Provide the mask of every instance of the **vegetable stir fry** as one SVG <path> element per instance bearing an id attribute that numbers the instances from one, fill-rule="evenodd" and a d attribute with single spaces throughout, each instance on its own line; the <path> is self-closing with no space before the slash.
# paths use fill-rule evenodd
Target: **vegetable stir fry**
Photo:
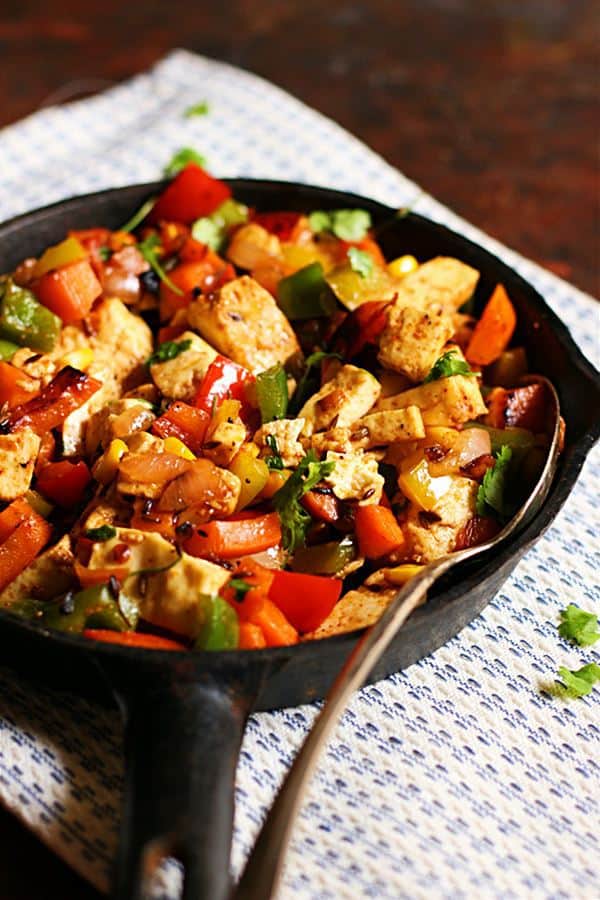
<path id="1" fill-rule="evenodd" d="M 537 383 L 518 386 L 528 367 L 524 348 L 512 342 L 517 322 L 511 299 L 498 283 L 476 320 L 469 311 L 480 273 L 456 258 L 416 259 L 410 253 L 386 262 L 367 211 L 358 209 L 266 212 L 247 208 L 233 198 L 229 188 L 191 161 L 118 232 L 101 227 L 69 232 L 61 242 L 0 278 L 0 606 L 52 629 L 128 646 L 208 650 L 264 648 L 347 632 L 374 623 L 401 586 L 431 560 L 490 538 L 513 512 L 543 464 L 548 440 L 545 389 Z"/>

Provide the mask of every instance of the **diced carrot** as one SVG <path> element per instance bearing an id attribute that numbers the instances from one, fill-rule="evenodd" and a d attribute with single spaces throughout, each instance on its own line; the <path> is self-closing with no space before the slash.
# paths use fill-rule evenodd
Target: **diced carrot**
<path id="1" fill-rule="evenodd" d="M 117 566 L 109 568 L 89 568 L 76 560 L 74 564 L 74 572 L 82 587 L 88 587 L 107 583 L 113 575 L 117 580 L 121 582 L 127 577 L 129 570 L 127 566 Z"/>
<path id="2" fill-rule="evenodd" d="M 134 647 L 148 649 L 183 651 L 187 649 L 186 646 L 171 639 L 156 635 L 138 632 L 120 632 L 102 629 L 84 629 L 83 636 L 90 639 L 105 643 L 117 644 L 123 646 Z"/>
<path id="3" fill-rule="evenodd" d="M 287 646 L 298 642 L 298 633 L 295 628 L 291 625 L 281 610 L 277 607 L 273 601 L 266 598 L 260 609 L 255 615 L 251 623 L 259 626 L 265 638 L 266 646 Z"/>
<path id="4" fill-rule="evenodd" d="M 239 649 L 261 649 L 267 646 L 264 634 L 259 626 L 245 621 L 240 621 L 239 626 L 239 634 L 238 645 Z"/>
<path id="5" fill-rule="evenodd" d="M 229 520 L 217 520 L 200 525 L 194 535 L 187 539 L 183 545 L 186 552 L 198 557 L 220 559 L 231 559 L 260 552 L 281 543 L 281 530 L 279 516 L 275 512 L 241 519 Z"/>
<path id="6" fill-rule="evenodd" d="M 17 528 L 20 523 L 34 512 L 31 505 L 22 497 L 15 500 L 6 507 L 0 514 L 0 544 Z"/>
<path id="7" fill-rule="evenodd" d="M 377 559 L 399 549 L 404 545 L 405 539 L 402 531 L 391 509 L 380 505 L 366 505 L 357 507 L 355 521 L 355 529 L 361 555 L 371 559 Z"/>
<path id="8" fill-rule="evenodd" d="M 476 324 L 465 353 L 467 360 L 474 365 L 487 365 L 495 361 L 508 346 L 516 326 L 517 319 L 515 310 L 502 284 L 498 284 L 487 303 L 480 318 Z"/>
<path id="9" fill-rule="evenodd" d="M 320 493 L 315 491 L 308 491 L 301 500 L 302 505 L 311 516 L 316 519 L 330 524 L 334 524 L 340 519 L 340 513 L 339 502 L 333 494 Z"/>
<path id="10" fill-rule="evenodd" d="M 40 302 L 61 318 L 65 325 L 79 320 L 88 314 L 94 301 L 102 292 L 102 287 L 89 262 L 85 259 L 74 262 L 51 271 L 42 276 L 35 287 L 35 292 Z"/>
<path id="11" fill-rule="evenodd" d="M 16 527 L 0 545 L 0 592 L 9 584 L 29 565 L 48 542 L 52 534 L 52 528 L 45 519 L 29 507 L 29 511 Z"/>
<path id="12" fill-rule="evenodd" d="M 0 407 L 6 404 L 10 409 L 26 402 L 36 396 L 39 392 L 38 382 L 33 378 L 15 366 L 5 361 L 0 361 Z"/>

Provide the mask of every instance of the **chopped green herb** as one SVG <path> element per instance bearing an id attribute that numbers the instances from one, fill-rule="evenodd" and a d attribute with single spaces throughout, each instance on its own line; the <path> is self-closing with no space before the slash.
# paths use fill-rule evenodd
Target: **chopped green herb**
<path id="1" fill-rule="evenodd" d="M 466 361 L 462 359 L 457 355 L 455 350 L 450 350 L 439 357 L 426 377 L 423 383 L 428 383 L 432 381 L 447 377 L 458 375 L 473 376 L 475 375 Z"/>
<path id="2" fill-rule="evenodd" d="M 265 442 L 271 451 L 271 456 L 265 457 L 265 462 L 270 470 L 281 470 L 284 468 L 283 461 L 279 452 L 277 441 L 274 435 L 270 434 L 266 436 Z"/>
<path id="3" fill-rule="evenodd" d="M 249 212 L 248 207 L 229 198 L 208 216 L 197 219 L 192 225 L 191 233 L 193 238 L 208 245 L 212 249 L 217 251 L 221 249 L 225 241 L 229 229 L 233 226 L 247 222 Z"/>
<path id="4" fill-rule="evenodd" d="M 598 618 L 596 614 L 584 611 L 573 604 L 569 604 L 566 609 L 564 609 L 560 612 L 561 622 L 558 628 L 559 634 L 563 637 L 576 643 L 580 646 L 590 646 L 600 639 L 600 634 L 598 631 Z"/>
<path id="5" fill-rule="evenodd" d="M 227 585 L 235 591 L 235 598 L 237 602 L 243 602 L 245 595 L 254 587 L 242 578 L 232 578 Z"/>
<path id="6" fill-rule="evenodd" d="M 96 528 L 88 529 L 85 533 L 86 537 L 95 542 L 105 542 L 117 536 L 117 531 L 115 527 L 106 524 Z"/>
<path id="7" fill-rule="evenodd" d="M 282 529 L 282 542 L 285 550 L 294 551 L 305 543 L 305 537 L 312 520 L 310 516 L 300 504 L 301 498 L 325 477 L 333 471 L 335 462 L 320 462 L 313 450 L 310 450 L 287 481 L 275 494 L 272 499 L 272 503 L 280 518 Z"/>
<path id="8" fill-rule="evenodd" d="M 357 209 L 341 209 L 329 212 L 323 211 L 315 211 L 309 215 L 309 225 L 314 233 L 329 231 L 342 240 L 349 241 L 360 241 L 366 236 L 371 224 L 371 217 L 369 211 Z"/>
<path id="9" fill-rule="evenodd" d="M 107 246 L 100 246 L 98 249 L 98 254 L 101 260 L 104 262 L 108 261 L 112 255 L 113 251 Z"/>
<path id="10" fill-rule="evenodd" d="M 305 369 L 303 374 L 290 401 L 290 412 L 295 415 L 302 407 L 306 401 L 318 388 L 316 374 L 313 370 L 317 366 L 325 359 L 336 359 L 341 360 L 342 358 L 339 354 L 322 351 L 317 351 L 307 357 L 305 361 Z"/>
<path id="11" fill-rule="evenodd" d="M 192 343 L 191 339 L 186 339 L 178 342 L 174 341 L 169 341 L 163 342 L 155 352 L 147 359 L 147 365 L 150 365 L 167 361 L 174 359 L 180 354 L 190 348 Z"/>
<path id="12" fill-rule="evenodd" d="M 169 177 L 173 177 L 179 173 L 185 166 L 192 162 L 200 166 L 206 166 L 206 160 L 199 152 L 192 148 L 188 147 L 184 147 L 175 152 L 171 159 L 165 167 L 164 172 L 165 176 Z"/>
<path id="13" fill-rule="evenodd" d="M 153 207 L 156 201 L 157 197 L 152 197 L 145 201 L 142 205 L 126 223 L 126 224 L 122 226 L 120 230 L 126 232 L 133 232 L 137 227 L 147 216 Z"/>
<path id="14" fill-rule="evenodd" d="M 208 115 L 210 108 L 208 102 L 204 100 L 194 104 L 187 107 L 184 112 L 184 118 L 190 118 Z"/>
<path id="15" fill-rule="evenodd" d="M 374 263 L 373 258 L 370 254 L 355 247 L 350 247 L 347 254 L 352 270 L 356 271 L 361 277 L 366 278 L 372 274 Z"/>
<path id="16" fill-rule="evenodd" d="M 506 480 L 507 472 L 513 456 L 513 451 L 509 446 L 503 445 L 497 455 L 494 466 L 486 471 L 481 485 L 478 490 L 476 504 L 477 514 L 481 516 L 492 515 L 501 519 L 506 518 L 510 513 L 510 507 L 507 500 L 507 485 Z"/>
<path id="17" fill-rule="evenodd" d="M 569 670 L 563 666 L 558 669 L 558 674 L 562 681 L 562 686 L 565 688 L 568 695 L 576 698 L 584 696 L 590 693 L 594 684 L 600 680 L 600 667 L 595 663 L 590 663 L 577 670 Z"/>
<path id="18" fill-rule="evenodd" d="M 171 279 L 169 278 L 157 256 L 156 248 L 160 245 L 160 240 L 157 234 L 151 234 L 143 241 L 137 244 L 137 248 L 141 254 L 162 281 L 176 294 L 182 295 L 183 291 L 173 283 Z"/>

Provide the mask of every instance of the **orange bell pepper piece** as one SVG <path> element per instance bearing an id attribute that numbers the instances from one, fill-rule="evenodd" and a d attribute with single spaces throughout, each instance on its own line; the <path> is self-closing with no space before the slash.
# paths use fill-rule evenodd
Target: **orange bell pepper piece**
<path id="1" fill-rule="evenodd" d="M 232 559 L 260 552 L 281 543 L 281 530 L 279 516 L 274 512 L 266 514 L 223 520 L 217 520 L 200 525 L 197 530 L 183 545 L 184 550 L 193 556 L 220 559 Z"/>
<path id="2" fill-rule="evenodd" d="M 272 600 L 265 598 L 259 610 L 254 613 L 252 620 L 252 624 L 256 625 L 261 629 L 267 646 L 287 646 L 298 642 L 298 632 L 287 619 L 284 614 Z"/>
<path id="3" fill-rule="evenodd" d="M 162 415 L 153 422 L 152 429 L 153 433 L 164 439 L 171 436 L 179 439 L 195 454 L 200 454 L 210 419 L 210 415 L 207 411 L 199 409 L 181 401 L 173 401 Z"/>
<path id="4" fill-rule="evenodd" d="M 380 505 L 365 505 L 357 507 L 355 522 L 355 529 L 361 555 L 371 559 L 377 559 L 401 548 L 405 542 L 404 535 L 391 509 Z"/>
<path id="5" fill-rule="evenodd" d="M 508 346 L 514 331 L 517 319 L 515 310 L 502 284 L 498 284 L 487 303 L 479 320 L 476 325 L 465 352 L 466 360 L 474 365 L 485 366 L 495 361 Z"/>
<path id="6" fill-rule="evenodd" d="M 238 645 L 239 649 L 261 649 L 267 646 L 266 640 L 264 634 L 259 626 L 246 621 L 240 621 L 239 626 L 239 632 Z"/>
<path id="7" fill-rule="evenodd" d="M 36 397 L 12 409 L 9 414 L 0 421 L 0 433 L 8 433 L 28 426 L 40 436 L 61 425 L 66 417 L 79 407 L 101 387 L 101 382 L 84 373 L 66 365 Z"/>
<path id="8" fill-rule="evenodd" d="M 0 592 L 13 581 L 34 559 L 51 538 L 52 528 L 44 518 L 37 513 L 24 500 L 20 499 L 13 502 L 0 516 L 0 536 L 8 527 L 9 531 L 0 544 Z M 18 518 L 17 524 L 12 529 L 12 523 Z"/>
<path id="9" fill-rule="evenodd" d="M 15 366 L 5 361 L 0 361 L 0 407 L 6 404 L 10 409 L 26 402 L 36 396 L 39 392 L 38 384 L 35 379 Z"/>

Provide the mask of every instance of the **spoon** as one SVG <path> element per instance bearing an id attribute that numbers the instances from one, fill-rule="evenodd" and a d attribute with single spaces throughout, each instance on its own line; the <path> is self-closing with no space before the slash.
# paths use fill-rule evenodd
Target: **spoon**
<path id="1" fill-rule="evenodd" d="M 446 555 L 428 564 L 402 588 L 378 621 L 365 632 L 349 656 L 328 694 L 323 707 L 289 771 L 266 818 L 233 896 L 237 900 L 270 900 L 276 892 L 293 826 L 311 778 L 328 739 L 346 707 L 353 692 L 361 687 L 380 658 L 414 609 L 425 601 L 429 589 L 436 580 L 456 565 L 495 548 L 513 534 L 539 511 L 548 494 L 557 467 L 561 438 L 560 411 L 557 393 L 549 380 L 539 374 L 522 378 L 521 383 L 541 383 L 545 386 L 548 401 L 552 409 L 552 427 L 550 444 L 545 464 L 533 490 L 513 517 L 494 538 L 483 544 Z"/>

